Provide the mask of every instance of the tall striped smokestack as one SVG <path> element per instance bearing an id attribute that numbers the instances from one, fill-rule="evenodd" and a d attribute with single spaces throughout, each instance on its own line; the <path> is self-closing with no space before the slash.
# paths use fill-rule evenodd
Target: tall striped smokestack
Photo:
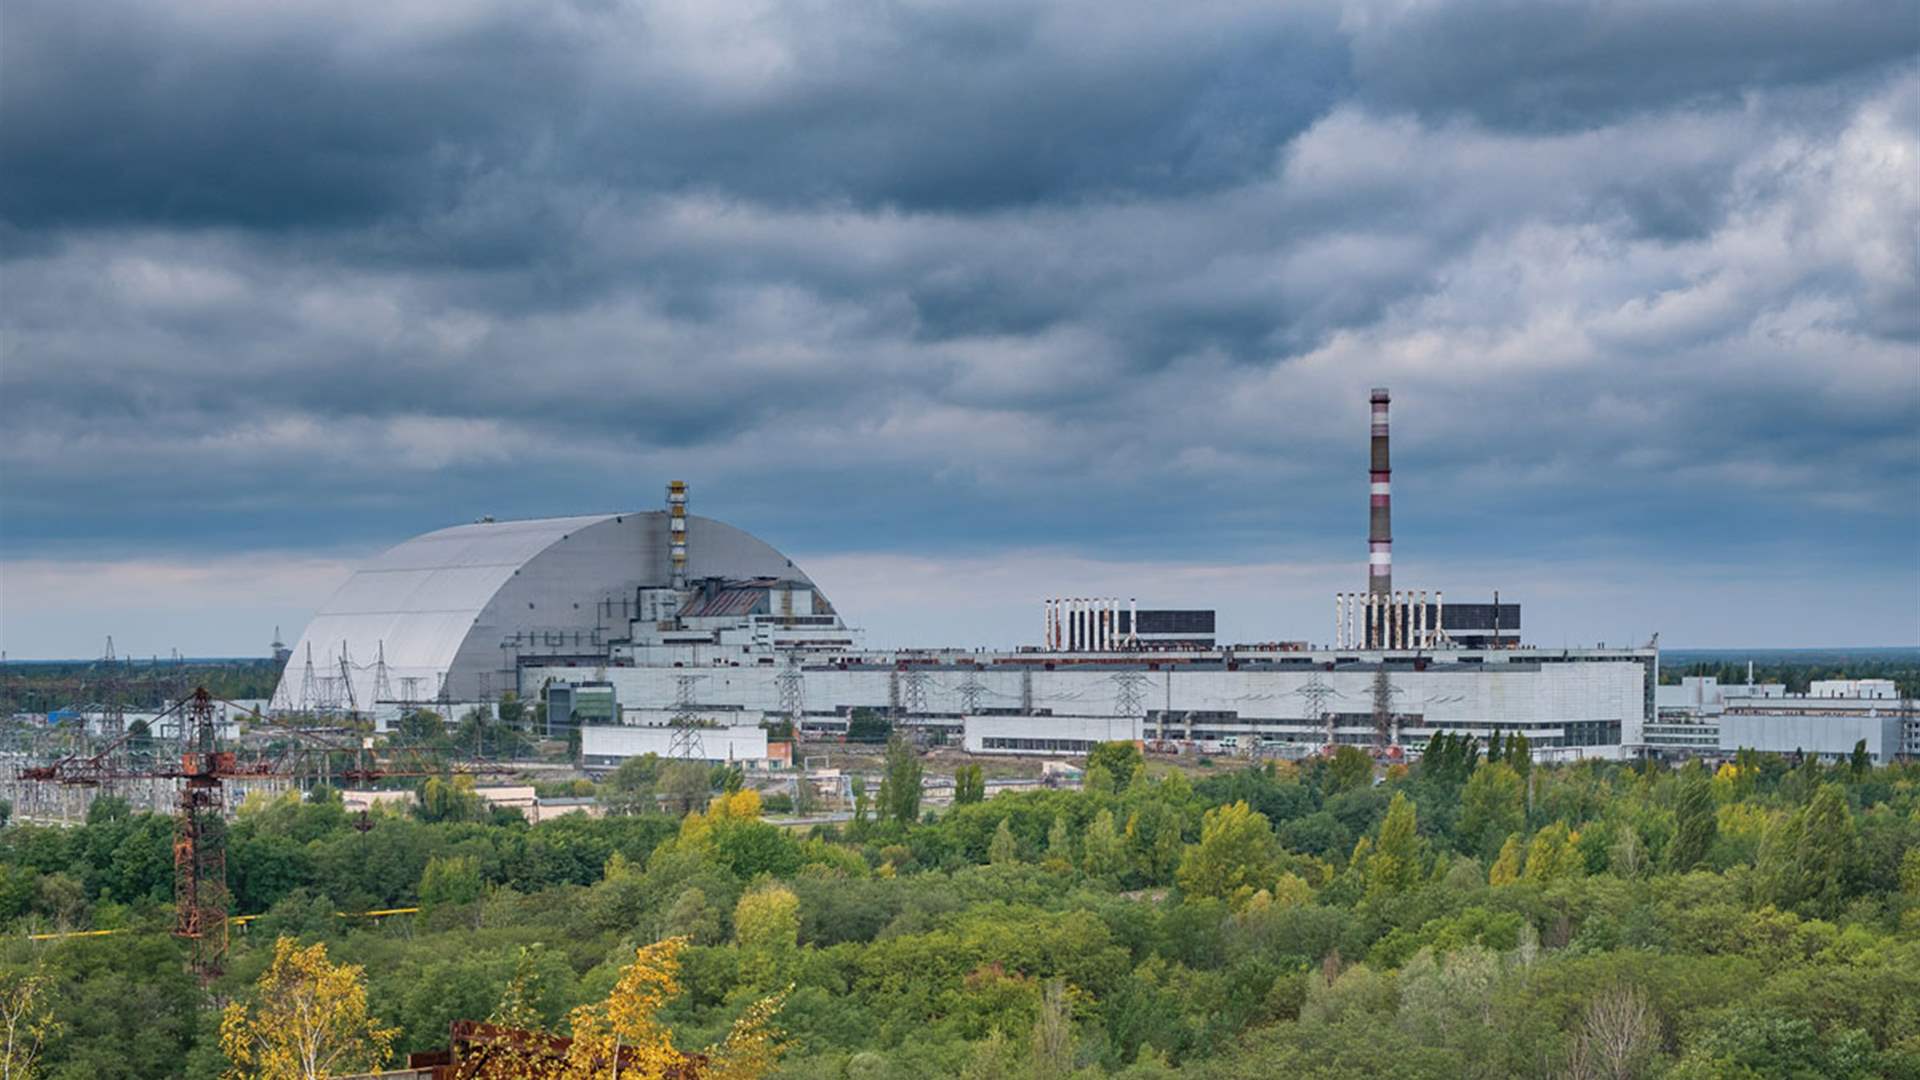
<path id="1" fill-rule="evenodd" d="M 1389 449 L 1389 391 L 1383 387 L 1375 387 L 1371 393 L 1370 529 L 1369 534 L 1369 593 L 1390 596 L 1392 587 L 1390 462 Z"/>
<path id="2" fill-rule="evenodd" d="M 671 575 L 671 588 L 683 591 L 687 586 L 687 525 L 686 516 L 687 486 L 684 481 L 674 480 L 667 485 L 667 500 L 669 516 Z"/>

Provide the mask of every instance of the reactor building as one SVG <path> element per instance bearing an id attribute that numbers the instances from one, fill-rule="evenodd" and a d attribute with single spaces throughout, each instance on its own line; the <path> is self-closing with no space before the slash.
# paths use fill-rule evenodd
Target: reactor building
<path id="1" fill-rule="evenodd" d="M 362 566 L 320 610 L 291 652 L 272 706 L 298 712 L 364 711 L 377 717 L 429 702 L 446 711 L 497 700 L 506 692 L 544 703 L 553 733 L 579 727 L 584 762 L 603 767 L 648 747 L 694 756 L 726 755 L 772 723 L 822 737 L 846 732 L 856 711 L 874 711 L 909 729 L 986 754 L 1081 754 L 1098 742 L 1125 738 L 1161 748 L 1298 756 L 1345 743 L 1396 757 L 1441 732 L 1479 736 L 1520 731 L 1542 756 L 1619 758 L 1642 749 L 1656 710 L 1659 654 L 1654 647 L 1541 649 L 1523 645 L 1519 604 L 1447 601 L 1440 591 L 1402 589 L 1393 576 L 1388 392 L 1372 391 L 1366 588 L 1333 595 L 1333 624 L 1324 642 L 1220 642 L 1212 610 L 1142 608 L 1132 598 L 1045 598 L 1035 643 L 1010 650 L 870 649 L 804 570 L 767 543 L 720 521 L 687 515 L 688 488 L 674 481 L 661 510 L 455 526 L 408 540 Z"/>
<path id="2" fill-rule="evenodd" d="M 853 644 L 829 603 L 791 560 L 758 538 L 719 521 L 685 515 L 685 485 L 675 484 L 666 510 L 499 522 L 488 519 L 431 532 L 399 544 L 357 569 L 316 614 L 289 655 L 271 704 L 276 710 L 305 712 L 374 711 L 378 703 L 480 703 L 520 689 L 520 672 L 526 665 L 605 664 L 612 646 L 628 643 L 634 624 L 705 627 L 750 613 L 749 594 L 776 607 L 780 624 L 761 623 L 765 648 L 786 650 L 800 643 Z"/>

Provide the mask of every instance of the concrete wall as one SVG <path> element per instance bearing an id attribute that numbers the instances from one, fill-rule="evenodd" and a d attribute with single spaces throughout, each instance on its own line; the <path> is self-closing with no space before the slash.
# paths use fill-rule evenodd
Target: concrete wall
<path id="1" fill-rule="evenodd" d="M 1098 742 L 1142 739 L 1140 720 L 1106 716 L 968 716 L 963 719 L 964 747 L 970 753 L 1036 755 L 1040 754 L 1085 755 Z"/>
<path id="2" fill-rule="evenodd" d="M 1720 718 L 1719 750 L 1729 754 L 1743 748 L 1783 754 L 1801 751 L 1832 757 L 1848 756 L 1859 741 L 1865 740 L 1868 752 L 1876 762 L 1885 763 L 1901 751 L 1901 720 L 1893 716 L 1743 715 L 1727 714 Z"/>
<path id="3" fill-rule="evenodd" d="M 664 758 L 671 756 L 676 729 L 655 727 L 589 726 L 581 729 L 581 757 L 590 769 L 616 768 L 620 760 L 652 753 Z M 736 726 L 725 728 L 699 730 L 701 760 L 743 762 L 764 759 L 767 755 L 767 739 L 765 730 L 756 726 Z"/>
<path id="4" fill-rule="evenodd" d="M 803 706 L 811 715 L 908 703 L 916 680 L 926 713 L 952 715 L 1029 707 L 1037 714 L 1123 716 L 1123 697 L 1131 687 L 1143 715 L 1165 712 L 1232 712 L 1249 731 L 1255 721 L 1300 723 L 1308 720 L 1310 682 L 1330 688 L 1324 707 L 1347 714 L 1371 712 L 1376 665 L 1341 665 L 1339 670 L 1245 664 L 1235 671 L 1220 665 L 1149 670 L 1142 664 L 1066 666 L 1055 668 L 989 664 L 983 667 L 945 666 L 896 671 L 891 667 L 841 668 L 816 666 L 803 669 Z M 1390 671 L 1395 711 L 1409 716 L 1408 728 L 1491 731 L 1599 721 L 1618 722 L 1623 746 L 1640 743 L 1646 712 L 1646 666 L 1631 659 L 1599 659 L 1574 662 L 1529 662 L 1520 653 L 1486 664 L 1435 664 L 1421 672 L 1403 664 Z M 779 712 L 778 665 L 734 667 L 526 668 L 522 677 L 526 694 L 536 693 L 547 677 L 568 680 L 602 677 L 615 684 L 624 707 L 659 707 L 673 702 L 679 674 L 700 674 L 693 698 L 703 705 L 739 705 L 751 712 Z"/>
<path id="5" fill-rule="evenodd" d="M 1893 680 L 1879 679 L 1839 679 L 1835 680 L 1817 680 L 1810 683 L 1808 696 L 1817 698 L 1828 697 L 1882 699 L 1893 699 L 1898 696 L 1897 685 Z"/>

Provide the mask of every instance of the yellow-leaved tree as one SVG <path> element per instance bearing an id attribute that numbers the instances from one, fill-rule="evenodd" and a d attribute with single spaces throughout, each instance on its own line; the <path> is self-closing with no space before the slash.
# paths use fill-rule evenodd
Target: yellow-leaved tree
<path id="1" fill-rule="evenodd" d="M 28 1080 L 37 1075 L 44 1042 L 60 1030 L 47 997 L 51 979 L 37 967 L 30 971 L 0 973 L 0 1035 L 5 1038 L 0 1047 L 0 1080 Z"/>
<path id="2" fill-rule="evenodd" d="M 1495 861 L 1489 872 L 1489 884 L 1493 886 L 1509 885 L 1519 880 L 1522 872 L 1525 851 L 1518 834 L 1510 834 L 1500 849 Z"/>
<path id="3" fill-rule="evenodd" d="M 726 824 L 757 820 L 761 811 L 761 800 L 757 792 L 751 789 L 744 789 L 737 792 L 715 795 L 704 812 L 696 810 L 690 811 L 683 817 L 674 848 L 681 851 L 703 851 L 712 849 L 716 827 L 724 828 Z"/>
<path id="4" fill-rule="evenodd" d="M 232 1066 L 225 1075 L 232 1080 L 317 1080 L 342 1073 L 373 1070 L 385 1063 L 398 1028 L 382 1028 L 368 1013 L 362 967 L 329 962 L 323 942 L 302 949 L 294 939 L 283 936 L 276 941 L 273 961 L 256 983 L 254 1003 L 229 1003 L 221 1018 L 220 1045 Z"/>
<path id="5" fill-rule="evenodd" d="M 785 993 L 769 996 L 750 1006 L 735 1023 L 724 1041 L 697 1053 L 680 1050 L 673 1043 L 673 1031 L 658 1018 L 662 1007 L 681 990 L 676 979 L 687 938 L 673 937 L 639 949 L 605 1000 L 578 1006 L 568 1014 L 572 1037 L 556 1060 L 554 1051 L 532 1041 L 520 1043 L 521 1049 L 502 1048 L 488 1074 L 542 1080 L 759 1080 L 771 1072 L 783 1048 L 773 1021 Z M 507 1058 L 517 1051 L 520 1061 Z"/>
<path id="6" fill-rule="evenodd" d="M 798 948 L 799 900 L 792 890 L 777 883 L 769 883 L 744 893 L 735 908 L 735 938 L 741 953 L 741 973 L 746 985 L 763 991 L 788 982 L 794 966 Z"/>

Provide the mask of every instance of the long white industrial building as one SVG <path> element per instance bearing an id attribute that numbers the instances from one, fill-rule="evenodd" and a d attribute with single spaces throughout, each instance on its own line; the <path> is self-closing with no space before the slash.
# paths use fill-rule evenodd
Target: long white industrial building
<path id="1" fill-rule="evenodd" d="M 817 734 L 844 731 L 854 709 L 874 710 L 907 724 L 960 729 L 970 717 L 991 718 L 995 731 L 1021 727 L 1037 738 L 1080 728 L 1087 719 L 1120 721 L 1118 737 L 1181 743 L 1310 747 L 1330 742 L 1370 745 L 1382 720 L 1391 743 L 1419 745 L 1438 730 L 1484 737 L 1496 731 L 1525 733 L 1538 750 L 1614 758 L 1642 741 L 1657 676 L 1657 653 L 1649 649 L 1389 651 L 1332 650 L 1270 651 L 1235 649 L 1168 655 L 1057 653 L 1041 651 L 926 653 L 749 650 L 729 656 L 652 657 L 640 664 L 524 666 L 520 691 L 532 699 L 554 687 L 605 686 L 630 722 L 662 723 L 678 708 L 709 722 L 716 712 L 767 721 L 790 720 Z M 977 750 L 1018 752 L 1022 747 L 982 744 Z M 569 718 L 550 713 L 550 722 L 563 725 Z"/>

